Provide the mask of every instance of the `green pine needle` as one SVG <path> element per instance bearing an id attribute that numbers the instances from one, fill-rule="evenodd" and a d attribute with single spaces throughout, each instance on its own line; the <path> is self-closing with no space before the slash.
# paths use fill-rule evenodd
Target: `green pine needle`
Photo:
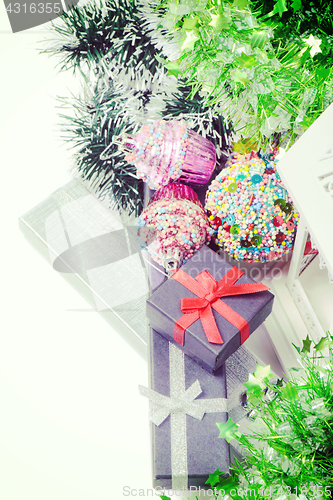
<path id="1" fill-rule="evenodd" d="M 111 85 L 104 90 L 95 89 L 90 100 L 86 98 L 75 98 L 61 101 L 62 109 L 70 108 L 73 113 L 69 115 L 62 113 L 64 138 L 72 144 L 74 148 L 78 172 L 83 179 L 89 182 L 92 189 L 102 197 L 108 197 L 113 204 L 130 214 L 134 212 L 136 215 L 143 209 L 143 182 L 135 177 L 136 169 L 132 166 L 128 165 L 124 158 L 124 154 L 118 152 L 117 146 L 111 146 L 106 154 L 109 158 L 104 159 L 103 153 L 112 142 L 112 137 L 126 131 L 133 131 L 134 125 L 130 119 L 130 115 L 126 111 L 126 98 L 123 94 L 123 89 Z"/>
<path id="2" fill-rule="evenodd" d="M 42 51 L 51 55 L 58 55 L 61 59 L 61 69 L 84 69 L 85 65 L 91 68 L 97 68 L 101 71 L 100 63 L 112 65 L 115 61 L 119 67 L 136 68 L 142 64 L 153 73 L 159 64 L 153 55 L 157 52 L 146 29 L 142 27 L 142 21 L 139 15 L 139 8 L 136 0 L 106 0 L 105 4 L 99 0 L 95 2 L 91 2 L 81 6 L 75 6 L 68 12 L 64 12 L 56 22 L 52 24 L 52 30 L 56 36 L 48 42 L 49 48 Z"/>

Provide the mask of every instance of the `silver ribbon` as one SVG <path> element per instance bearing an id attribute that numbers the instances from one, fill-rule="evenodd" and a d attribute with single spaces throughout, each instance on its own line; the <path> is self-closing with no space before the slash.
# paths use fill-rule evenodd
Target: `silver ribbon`
<path id="1" fill-rule="evenodd" d="M 186 414 L 201 421 L 205 413 L 227 412 L 227 399 L 223 398 L 205 399 L 195 400 L 202 392 L 198 379 L 185 391 L 185 377 L 184 354 L 180 349 L 171 343 L 169 343 L 170 397 L 162 395 L 152 390 L 139 385 L 140 394 L 149 398 L 151 405 L 151 413 L 150 418 L 153 423 L 158 426 L 170 415 L 171 421 L 171 457 L 172 479 L 172 488 L 175 490 L 186 490 L 188 486 L 187 443 L 186 420 Z"/>

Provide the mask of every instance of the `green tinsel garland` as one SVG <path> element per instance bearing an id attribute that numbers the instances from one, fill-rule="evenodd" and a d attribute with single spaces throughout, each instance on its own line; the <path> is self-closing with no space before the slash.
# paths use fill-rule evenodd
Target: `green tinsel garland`
<path id="1" fill-rule="evenodd" d="M 271 22 L 274 27 L 274 39 L 272 43 L 285 43 L 291 40 L 302 42 L 302 38 L 312 35 L 321 39 L 321 52 L 317 54 L 317 61 L 326 68 L 332 66 L 333 62 L 333 9 L 331 0 L 313 0 L 309 1 L 301 0 L 267 0 L 264 2 L 256 0 L 252 0 L 253 10 L 257 12 L 266 22 Z"/>
<path id="2" fill-rule="evenodd" d="M 329 500 L 333 495 L 333 336 L 329 333 L 310 349 L 312 343 L 308 338 L 304 341 L 302 350 L 296 346 L 300 359 L 300 367 L 290 370 L 290 378 L 286 383 L 283 379 L 271 384 L 272 373 L 269 366 L 263 367 L 258 365 L 255 373 L 249 376 L 249 381 L 244 384 L 247 390 L 247 407 L 252 421 L 248 434 L 240 433 L 237 425 L 229 418 L 228 422 L 219 424 L 220 436 L 228 441 L 237 440 L 247 457 L 242 463 L 236 460 L 229 477 L 218 469 L 210 474 L 206 483 L 211 489 L 212 494 L 206 496 L 217 498 L 230 498 L 234 500 L 305 500 L 312 499 Z M 169 496 L 161 495 L 162 500 L 172 500 Z"/>
<path id="3" fill-rule="evenodd" d="M 226 479 L 222 477 L 220 471 L 215 471 L 206 483 L 219 490 L 223 489 L 227 492 L 233 487 L 242 492 L 237 495 L 240 500 L 246 498 L 245 489 L 249 488 L 256 494 L 250 498 L 260 499 L 270 496 L 276 498 L 285 494 L 289 499 L 291 494 L 297 496 L 304 494 L 304 499 L 318 497 L 325 499 L 331 498 L 333 490 L 333 338 L 329 333 L 326 338 L 322 338 L 311 350 L 311 342 L 308 337 L 303 343 L 303 349 L 296 348 L 300 357 L 300 367 L 290 371 L 290 378 L 288 382 L 280 380 L 275 384 L 270 383 L 270 367 L 258 367 L 246 384 L 248 399 L 248 409 L 254 422 L 250 433 L 242 434 L 237 431 L 238 425 L 230 420 L 226 423 L 218 425 L 221 433 L 219 437 L 225 438 L 230 442 L 232 438 L 238 441 L 247 454 L 246 462 L 235 466 L 230 477 Z"/>
<path id="4" fill-rule="evenodd" d="M 235 130 L 244 137 L 250 136 L 256 139 L 260 148 L 271 142 L 271 139 L 277 132 L 287 148 L 314 121 L 333 100 L 333 74 L 331 66 L 327 67 L 320 55 L 322 41 L 312 35 L 308 37 L 303 33 L 289 33 L 288 40 L 276 38 L 276 25 L 273 21 L 273 13 L 267 22 L 260 17 L 261 11 L 251 10 L 251 3 L 247 0 L 236 0 L 232 3 L 215 0 L 196 2 L 189 0 L 166 0 L 155 5 L 163 5 L 163 9 L 167 9 L 161 19 L 160 24 L 164 30 L 168 30 L 168 37 L 181 51 L 176 60 L 166 61 L 166 66 L 172 64 L 172 68 L 191 85 L 194 93 L 201 90 L 208 105 L 219 104 L 224 117 L 232 122 Z M 277 4 L 282 8 L 279 3 L 285 5 L 285 0 L 278 0 Z M 161 35 L 153 34 L 157 39 Z"/>

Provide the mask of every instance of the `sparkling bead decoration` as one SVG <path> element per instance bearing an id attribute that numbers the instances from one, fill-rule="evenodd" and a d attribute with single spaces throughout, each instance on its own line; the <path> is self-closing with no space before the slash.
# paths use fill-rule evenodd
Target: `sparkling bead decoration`
<path id="1" fill-rule="evenodd" d="M 151 189 L 155 190 L 175 180 L 197 187 L 204 185 L 209 181 L 216 164 L 216 151 L 214 145 L 207 139 L 189 129 L 184 121 L 171 121 L 160 120 L 144 125 L 136 135 L 132 135 L 114 137 L 113 141 L 127 153 L 125 160 L 137 168 L 137 175 L 147 183 Z"/>
<path id="2" fill-rule="evenodd" d="M 188 186 L 177 183 L 173 183 L 159 189 L 152 197 L 147 207 L 142 213 L 138 219 L 139 235 L 141 239 L 145 241 L 152 258 L 169 272 L 175 270 L 207 241 L 209 241 L 213 232 L 210 226 L 202 205 L 194 191 Z"/>
<path id="3" fill-rule="evenodd" d="M 269 155 L 261 156 L 253 151 L 247 155 L 242 155 L 234 151 L 224 169 L 211 184 L 206 195 L 205 209 L 215 233 L 213 238 L 216 244 L 236 260 L 242 260 L 250 262 L 264 262 L 279 259 L 292 249 L 299 216 L 288 193 L 276 169 L 276 164 Z"/>

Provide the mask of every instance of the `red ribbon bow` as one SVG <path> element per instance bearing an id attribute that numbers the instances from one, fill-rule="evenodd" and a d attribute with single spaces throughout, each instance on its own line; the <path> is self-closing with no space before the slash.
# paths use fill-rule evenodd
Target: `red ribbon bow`
<path id="1" fill-rule="evenodd" d="M 198 274 L 195 279 L 180 269 L 175 272 L 172 277 L 196 295 L 199 298 L 181 298 L 181 311 L 185 314 L 175 323 L 174 336 L 174 340 L 184 346 L 185 330 L 193 323 L 200 318 L 205 333 L 209 342 L 217 344 L 222 344 L 224 343 L 217 326 L 213 313 L 212 308 L 231 323 L 239 329 L 241 336 L 241 345 L 249 336 L 249 326 L 247 321 L 221 300 L 221 297 L 248 294 L 269 290 L 270 289 L 261 283 L 242 284 L 233 285 L 244 273 L 234 266 L 218 283 L 206 270 Z"/>

